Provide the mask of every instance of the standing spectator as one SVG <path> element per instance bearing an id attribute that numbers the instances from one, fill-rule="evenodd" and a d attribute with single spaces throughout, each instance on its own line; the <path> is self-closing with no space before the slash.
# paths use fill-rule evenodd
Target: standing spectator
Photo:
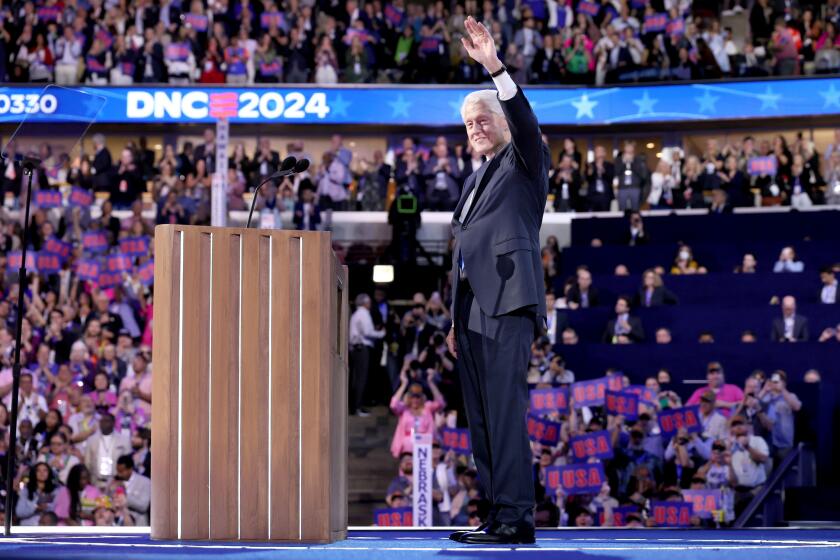
<path id="1" fill-rule="evenodd" d="M 622 153 L 615 163 L 615 169 L 618 192 L 617 198 L 620 210 L 638 210 L 642 191 L 646 187 L 648 178 L 648 171 L 643 159 L 635 154 L 635 142 L 626 140 Z"/>
<path id="2" fill-rule="evenodd" d="M 349 196 L 344 184 L 346 169 L 334 152 L 325 152 L 318 182 L 318 202 L 321 209 L 325 212 L 324 223 L 324 230 L 332 230 L 332 212 L 345 210 Z"/>
<path id="3" fill-rule="evenodd" d="M 731 470 L 730 479 L 736 490 L 735 503 L 735 513 L 739 514 L 746 506 L 766 479 L 765 464 L 769 457 L 768 445 L 764 439 L 751 433 L 750 426 L 742 416 L 736 416 L 731 420 L 729 443 L 731 451 Z"/>
<path id="4" fill-rule="evenodd" d="M 93 482 L 100 490 L 104 490 L 111 482 L 116 472 L 116 463 L 119 457 L 131 453 L 131 445 L 128 437 L 120 433 L 114 431 L 114 416 L 109 413 L 100 414 L 99 431 L 87 440 L 84 453 L 85 464 L 92 474 Z"/>
<path id="5" fill-rule="evenodd" d="M 351 317 L 349 329 L 350 361 L 350 398 L 349 411 L 351 415 L 368 416 L 369 412 L 362 407 L 362 400 L 364 396 L 370 366 L 371 352 L 375 340 L 382 339 L 385 335 L 385 329 L 375 329 L 370 311 L 372 303 L 369 294 L 359 294 L 355 299 L 356 309 Z"/>
<path id="6" fill-rule="evenodd" d="M 711 391 L 715 396 L 715 406 L 724 416 L 729 417 L 733 409 L 737 408 L 744 398 L 744 392 L 736 385 L 725 383 L 725 377 L 722 365 L 718 362 L 710 362 L 707 367 L 707 386 L 696 389 L 686 403 L 686 405 L 694 405 L 699 404 L 702 397 L 707 391 Z"/>
<path id="7" fill-rule="evenodd" d="M 767 416 L 770 421 L 771 439 L 770 444 L 773 458 L 777 461 L 781 461 L 792 449 L 794 444 L 794 413 L 801 411 L 802 404 L 798 397 L 787 389 L 787 374 L 781 370 L 777 370 L 771 375 L 770 379 L 766 381 L 759 394 L 762 404 L 767 411 Z"/>
<path id="8" fill-rule="evenodd" d="M 792 296 L 785 296 L 782 301 L 782 317 L 773 319 L 771 336 L 771 340 L 778 342 L 786 342 L 807 341 L 809 337 L 808 319 L 796 313 L 796 299 Z"/>
<path id="9" fill-rule="evenodd" d="M 82 53 L 82 41 L 74 35 L 73 27 L 69 25 L 65 25 L 63 31 L 63 35 L 56 40 L 55 47 L 55 80 L 57 85 L 70 85 L 78 83 L 78 71 Z"/>
<path id="10" fill-rule="evenodd" d="M 92 139 L 94 147 L 94 156 L 91 168 L 91 172 L 94 176 L 93 183 L 96 190 L 106 190 L 110 189 L 112 171 L 113 171 L 111 154 L 106 144 L 105 136 L 101 134 L 94 134 Z"/>
<path id="11" fill-rule="evenodd" d="M 116 175 L 111 189 L 111 196 L 109 200 L 117 209 L 124 210 L 129 209 L 145 189 L 140 173 L 134 161 L 134 152 L 127 148 L 122 151 L 119 164 L 116 170 Z"/>
<path id="12" fill-rule="evenodd" d="M 587 192 L 589 207 L 590 211 L 608 211 L 610 208 L 610 204 L 614 197 L 613 186 L 615 174 L 615 168 L 612 162 L 606 161 L 606 148 L 601 145 L 596 145 L 594 151 L 594 161 L 588 166 L 587 181 L 588 188 Z"/>
<path id="13" fill-rule="evenodd" d="M 673 176 L 671 164 L 664 160 L 660 160 L 656 167 L 656 171 L 651 175 L 650 182 L 650 190 L 647 201 L 651 208 L 664 209 L 669 209 L 674 208 L 675 199 L 674 194 L 678 187 L 678 180 Z"/>
<path id="14" fill-rule="evenodd" d="M 92 85 L 108 85 L 110 70 L 112 66 L 112 59 L 110 49 L 109 51 L 98 38 L 93 40 L 93 43 L 85 58 L 85 70 L 82 78 L 84 83 Z"/>
<path id="15" fill-rule="evenodd" d="M 453 156 L 449 155 L 448 147 L 445 138 L 441 137 L 437 141 L 429 158 L 424 165 L 423 174 L 426 179 L 426 191 L 427 209 L 439 211 L 453 210 L 457 202 L 459 194 L 458 169 L 457 162 Z"/>
<path id="16" fill-rule="evenodd" d="M 711 390 L 706 390 L 700 397 L 700 419 L 703 426 L 703 430 L 702 434 L 708 445 L 712 445 L 714 441 L 727 438 L 727 419 L 715 408 L 716 394 Z"/>
<path id="17" fill-rule="evenodd" d="M 773 272 L 779 273 L 784 272 L 790 272 L 799 273 L 804 271 L 804 262 L 796 260 L 796 256 L 794 248 L 790 246 L 787 246 L 782 249 L 778 260 L 774 265 Z"/>
<path id="18" fill-rule="evenodd" d="M 427 401 L 422 385 L 416 382 L 409 384 L 409 376 L 404 368 L 400 375 L 401 384 L 391 399 L 390 406 L 393 413 L 399 417 L 391 446 L 391 453 L 396 459 L 403 453 L 411 453 L 413 448 L 412 433 L 433 433 L 435 429 L 435 421 L 434 414 L 445 407 L 446 403 L 435 382 L 435 372 L 431 368 L 427 372 L 426 382 L 433 396 L 433 401 Z"/>
<path id="19" fill-rule="evenodd" d="M 231 43 L 224 51 L 224 58 L 226 66 L 226 83 L 233 84 L 241 85 L 249 83 L 249 66 L 251 63 L 249 53 L 245 46 L 240 43 L 238 36 L 233 36 Z"/>
<path id="20" fill-rule="evenodd" d="M 786 26 L 784 18 L 780 17 L 775 20 L 775 27 L 770 41 L 769 48 L 773 54 L 774 60 L 774 74 L 784 76 L 799 75 L 799 55 L 796 41 L 790 29 Z"/>
<path id="21" fill-rule="evenodd" d="M 560 163 L 550 181 L 549 187 L 550 191 L 554 198 L 554 210 L 560 212 L 578 211 L 583 210 L 580 197 L 581 179 L 580 174 L 574 166 L 575 165 L 571 155 L 567 153 L 562 153 L 560 159 Z"/>
<path id="22" fill-rule="evenodd" d="M 35 83 L 53 81 L 53 74 L 54 58 L 53 53 L 49 46 L 43 33 L 37 33 L 32 47 L 28 54 L 29 70 L 29 81 Z"/>

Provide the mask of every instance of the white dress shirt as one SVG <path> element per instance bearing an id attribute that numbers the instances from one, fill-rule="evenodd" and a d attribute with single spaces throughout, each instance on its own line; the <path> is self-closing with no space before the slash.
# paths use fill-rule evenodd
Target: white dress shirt
<path id="1" fill-rule="evenodd" d="M 383 338 L 385 334 L 385 330 L 376 330 L 369 310 L 363 306 L 359 306 L 351 316 L 349 328 L 349 342 L 350 346 L 362 345 L 373 347 L 373 340 Z"/>
<path id="2" fill-rule="evenodd" d="M 824 285 L 821 292 L 821 302 L 827 304 L 833 304 L 837 303 L 837 292 L 838 282 L 835 280 L 832 284 Z"/>

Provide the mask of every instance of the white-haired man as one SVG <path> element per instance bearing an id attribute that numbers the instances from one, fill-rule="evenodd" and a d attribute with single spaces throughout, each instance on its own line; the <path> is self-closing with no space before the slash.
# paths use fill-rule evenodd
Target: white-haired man
<path id="1" fill-rule="evenodd" d="M 349 406 L 351 415 L 367 416 L 368 412 L 361 406 L 367 381 L 370 364 L 371 353 L 374 347 L 374 341 L 385 336 L 385 329 L 376 329 L 370 310 L 372 303 L 369 294 L 358 294 L 355 300 L 356 308 L 350 319 L 348 336 L 350 348 L 350 399 Z"/>
<path id="2" fill-rule="evenodd" d="M 498 58 L 496 46 L 488 29 L 470 17 L 465 21 L 466 35 L 462 40 L 467 53 L 487 70 L 499 91 L 485 90 L 468 94 L 460 111 L 473 152 L 486 156 L 487 161 L 467 179 L 451 223 L 455 240 L 453 259 L 453 327 L 448 336 L 449 348 L 459 358 L 459 369 L 474 456 L 480 478 L 493 507 L 486 523 L 474 531 L 455 533 L 450 537 L 461 542 L 479 544 L 534 543 L 534 488 L 530 448 L 525 420 L 528 400 L 527 374 L 530 346 L 536 332 L 542 331 L 546 312 L 540 257 L 539 233 L 547 197 L 550 151 L 543 141 L 537 120 L 523 92 L 517 87 Z"/>

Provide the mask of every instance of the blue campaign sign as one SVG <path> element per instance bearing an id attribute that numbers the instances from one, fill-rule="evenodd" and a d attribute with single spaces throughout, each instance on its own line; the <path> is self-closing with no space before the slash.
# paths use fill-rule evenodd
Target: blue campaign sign
<path id="1" fill-rule="evenodd" d="M 138 269 L 138 274 L 141 284 L 145 286 L 152 286 L 154 283 L 154 260 L 149 260 Z"/>
<path id="2" fill-rule="evenodd" d="M 475 87 L 424 87 L 420 88 L 378 87 L 259 87 L 239 88 L 217 87 L 154 88 L 132 87 L 84 87 L 79 89 L 107 100 L 100 113 L 96 106 L 90 111 L 100 123 L 209 123 L 224 115 L 233 123 L 257 123 L 350 124 L 450 126 L 461 125 L 460 106 L 465 96 L 479 87 L 492 87 L 488 77 L 486 85 Z M 757 81 L 737 81 L 694 84 L 667 84 L 630 87 L 577 88 L 571 87 L 526 87 L 525 91 L 542 125 L 602 125 L 631 122 L 693 121 L 833 115 L 840 112 L 840 78 L 799 78 Z M 73 94 L 59 88 L 45 92 L 35 87 L 0 87 L 0 122 L 18 122 L 24 113 L 30 121 L 50 123 L 67 122 L 62 116 L 77 99 L 71 99 Z M 597 14 L 598 4 L 582 1 L 577 9 L 593 8 Z"/>
<path id="3" fill-rule="evenodd" d="M 627 516 L 631 514 L 639 514 L 639 507 L 634 505 L 628 505 L 626 506 L 620 506 L 613 509 L 613 527 L 621 527 L 626 526 L 627 521 L 626 520 Z M 598 507 L 596 518 L 596 524 L 599 526 L 603 526 L 606 524 L 605 513 L 604 509 Z"/>
<path id="4" fill-rule="evenodd" d="M 603 484 L 606 480 L 604 468 L 602 463 L 589 463 L 585 464 L 562 466 L 553 466 L 545 468 L 546 486 L 548 490 L 555 491 L 561 485 L 566 495 L 585 494 L 595 494 L 599 493 Z"/>
<path id="5" fill-rule="evenodd" d="M 441 448 L 446 451 L 452 450 L 461 455 L 469 456 L 471 453 L 471 447 L 469 434 L 469 430 L 465 428 L 453 428 L 445 427 L 441 429 Z"/>
<path id="6" fill-rule="evenodd" d="M 639 395 L 629 391 L 616 391 L 606 390 L 605 407 L 608 414 L 624 416 L 626 420 L 636 420 L 638 417 L 639 399 Z"/>
<path id="7" fill-rule="evenodd" d="M 530 439 L 544 445 L 554 446 L 559 443 L 561 428 L 561 423 L 555 422 L 541 418 L 530 413 L 527 418 L 527 426 L 528 434 Z"/>
<path id="8" fill-rule="evenodd" d="M 700 419 L 699 406 L 697 405 L 673 409 L 666 409 L 659 412 L 657 416 L 659 424 L 662 434 L 665 438 L 669 438 L 676 434 L 680 428 L 685 428 L 688 433 L 699 433 L 703 431 L 703 427 Z"/>
<path id="9" fill-rule="evenodd" d="M 685 500 L 692 503 L 694 514 L 702 519 L 708 519 L 713 517 L 715 510 L 722 510 L 722 490 L 718 489 L 712 490 L 683 490 L 682 493 Z"/>
<path id="10" fill-rule="evenodd" d="M 581 461 L 585 460 L 591 457 L 602 459 L 609 459 L 613 457 L 613 449 L 610 437 L 610 431 L 603 430 L 572 437 L 570 441 L 571 450 L 575 459 Z"/>
<path id="11" fill-rule="evenodd" d="M 647 404 L 651 406 L 655 406 L 657 401 L 657 395 L 655 391 L 642 385 L 630 385 L 625 390 L 625 391 L 638 395 L 640 402 Z"/>
<path id="12" fill-rule="evenodd" d="M 578 409 L 583 407 L 600 406 L 604 405 L 606 392 L 610 386 L 610 378 L 606 377 L 591 380 L 576 382 L 571 385 L 571 395 L 574 399 L 574 407 Z"/>
<path id="13" fill-rule="evenodd" d="M 656 527 L 686 527 L 691 525 L 692 507 L 692 503 L 688 502 L 669 502 L 650 501 L 651 514 L 650 516 L 654 521 Z"/>
<path id="14" fill-rule="evenodd" d="M 530 411 L 536 413 L 551 413 L 555 412 L 564 413 L 568 412 L 568 400 L 569 392 L 567 387 L 559 387 L 561 388 L 533 389 L 530 392 Z"/>
<path id="15" fill-rule="evenodd" d="M 413 525 L 413 512 L 411 507 L 404 507 L 400 508 L 384 508 L 374 510 L 374 521 L 375 525 L 385 527 L 409 527 Z"/>

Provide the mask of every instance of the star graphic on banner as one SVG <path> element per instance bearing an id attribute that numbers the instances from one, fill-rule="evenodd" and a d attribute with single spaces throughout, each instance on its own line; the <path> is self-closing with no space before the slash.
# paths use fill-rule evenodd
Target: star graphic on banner
<path id="1" fill-rule="evenodd" d="M 709 90 L 704 90 L 704 93 L 702 97 L 695 97 L 694 100 L 698 102 L 700 106 L 698 110 L 700 113 L 704 113 L 708 111 L 710 113 L 716 113 L 715 103 L 719 100 L 719 96 L 712 96 Z"/>
<path id="2" fill-rule="evenodd" d="M 840 108 L 840 91 L 836 90 L 833 82 L 827 92 L 818 92 L 825 100 L 823 108 L 827 108 L 834 107 Z"/>
<path id="3" fill-rule="evenodd" d="M 772 87 L 768 86 L 764 94 L 759 94 L 757 97 L 762 101 L 761 107 L 761 111 L 769 108 L 778 109 L 778 102 L 782 95 L 773 93 L 771 88 Z"/>
<path id="4" fill-rule="evenodd" d="M 347 107 L 352 104 L 345 100 L 341 94 L 339 94 L 331 101 L 330 108 L 332 113 L 336 116 L 347 116 Z"/>
<path id="5" fill-rule="evenodd" d="M 572 101 L 571 104 L 577 109 L 576 118 L 577 120 L 584 116 L 594 119 L 593 109 L 598 105 L 598 101 L 593 101 L 589 99 L 588 95 L 585 94 L 580 97 L 578 101 Z"/>
<path id="6" fill-rule="evenodd" d="M 403 116 L 409 118 L 408 109 L 412 104 L 411 102 L 407 102 L 402 94 L 400 94 L 395 101 L 388 102 L 392 109 L 392 117 Z"/>
<path id="7" fill-rule="evenodd" d="M 658 100 L 650 98 L 647 91 L 645 91 L 642 98 L 640 99 L 633 100 L 633 102 L 638 108 L 638 113 L 640 114 L 653 113 L 653 107 L 658 101 Z"/>
<path id="8" fill-rule="evenodd" d="M 459 99 L 455 101 L 451 101 L 448 103 L 453 110 L 453 116 L 460 121 L 461 119 L 461 107 L 467 95 L 462 95 Z"/>

